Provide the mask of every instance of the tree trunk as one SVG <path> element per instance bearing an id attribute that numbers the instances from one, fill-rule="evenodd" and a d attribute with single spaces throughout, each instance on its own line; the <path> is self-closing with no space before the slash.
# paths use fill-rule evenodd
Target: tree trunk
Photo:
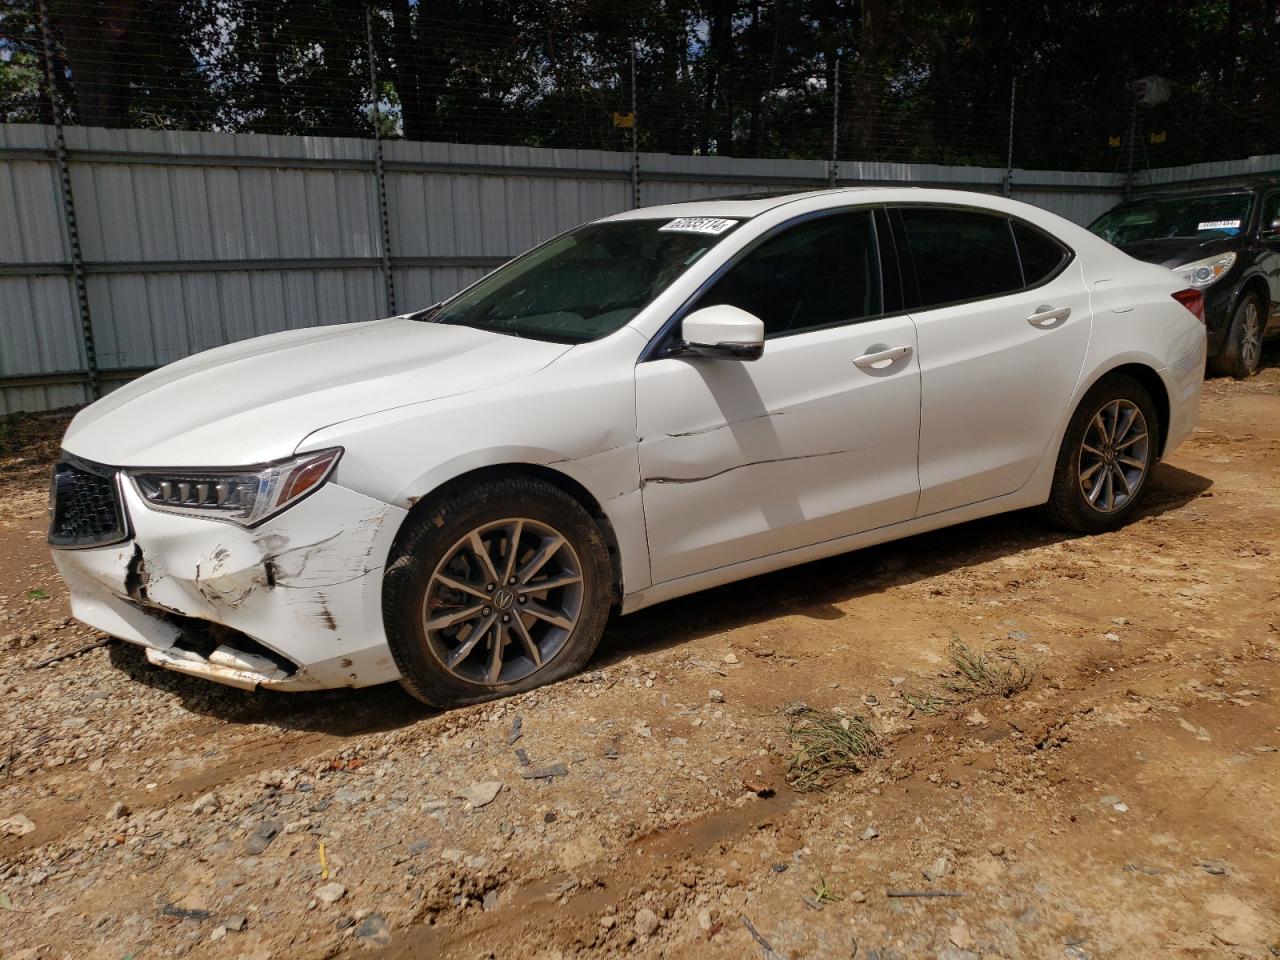
<path id="1" fill-rule="evenodd" d="M 433 35 L 435 23 L 427 14 L 422 3 L 410 4 L 409 0 L 393 0 L 391 6 L 393 19 L 391 80 L 400 102 L 404 135 L 405 139 L 421 141 L 439 139 L 438 93 L 444 78 L 445 61 L 439 52 L 439 39 Z"/>
<path id="2" fill-rule="evenodd" d="M 853 85 L 853 110 L 849 122 L 853 131 L 858 155 L 852 159 L 878 160 L 884 145 L 880 141 L 880 114 L 885 54 L 885 40 L 890 18 L 890 0 L 862 0 L 858 54 L 858 64 Z"/>
<path id="3" fill-rule="evenodd" d="M 280 74 L 278 41 L 276 31 L 272 28 L 264 39 L 259 56 L 260 79 L 259 84 L 261 105 L 264 111 L 263 132 L 280 133 L 288 132 L 285 115 L 283 90 Z"/>
<path id="4" fill-rule="evenodd" d="M 127 126 L 133 94 L 128 75 L 133 61 L 133 23 L 135 16 L 135 0 L 101 0 L 86 4 L 65 0 L 52 5 L 51 17 L 61 36 L 75 91 L 75 121 L 82 125 L 112 127 Z"/>
<path id="5" fill-rule="evenodd" d="M 717 0 L 711 5 L 707 56 L 709 68 L 706 98 L 711 134 L 718 156 L 733 156 L 734 85 L 732 78 L 733 44 L 733 0 Z"/>

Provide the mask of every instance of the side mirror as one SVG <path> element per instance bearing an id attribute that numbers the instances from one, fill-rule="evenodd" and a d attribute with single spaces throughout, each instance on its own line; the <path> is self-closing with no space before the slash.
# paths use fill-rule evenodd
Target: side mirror
<path id="1" fill-rule="evenodd" d="M 681 325 L 682 353 L 711 358 L 749 361 L 759 359 L 764 351 L 764 324 L 761 319 L 739 308 L 727 304 L 712 306 L 696 310 L 684 318 Z"/>
<path id="2" fill-rule="evenodd" d="M 1280 217 L 1277 217 L 1261 230 L 1261 239 L 1266 243 L 1273 246 L 1280 245 Z"/>

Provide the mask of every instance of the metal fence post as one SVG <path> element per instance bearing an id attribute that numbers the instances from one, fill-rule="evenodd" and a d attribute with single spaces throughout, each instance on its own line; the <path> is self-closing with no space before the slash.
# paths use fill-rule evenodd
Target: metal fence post
<path id="1" fill-rule="evenodd" d="M 837 56 L 834 65 L 833 94 L 832 127 L 831 132 L 831 158 L 829 166 L 829 185 L 832 189 L 837 185 L 838 171 L 838 126 L 840 82 L 840 62 Z"/>
<path id="2" fill-rule="evenodd" d="M 64 223 L 67 233 L 74 282 L 81 326 L 81 339 L 85 357 L 85 369 L 90 400 L 96 400 L 100 395 L 97 359 L 82 253 L 63 127 L 63 120 L 55 76 L 53 45 L 46 0 L 39 0 L 38 10 L 44 57 L 44 75 L 49 88 L 49 97 L 54 130 L 55 157 L 60 183 Z"/>
<path id="3" fill-rule="evenodd" d="M 374 133 L 374 168 L 381 226 L 381 269 L 384 281 L 387 310 L 392 316 L 397 313 L 396 295 L 391 260 L 391 241 L 382 140 L 380 127 L 381 123 L 374 42 L 372 8 L 371 4 L 367 4 L 365 9 L 366 17 L 366 34 L 369 68 L 369 75 Z"/>
<path id="4" fill-rule="evenodd" d="M 1016 76 L 1011 79 L 1011 87 L 1009 111 L 1009 123 L 1006 170 L 1003 193 L 1004 197 L 1011 197 L 1012 193 L 1014 129 L 1016 100 Z"/>
<path id="5" fill-rule="evenodd" d="M 632 167 L 631 172 L 633 208 L 637 208 L 641 205 L 640 194 L 640 170 L 638 144 L 637 82 L 636 71 L 636 58 L 635 43 L 632 42 L 630 52 L 631 82 L 631 130 L 632 152 Z"/>

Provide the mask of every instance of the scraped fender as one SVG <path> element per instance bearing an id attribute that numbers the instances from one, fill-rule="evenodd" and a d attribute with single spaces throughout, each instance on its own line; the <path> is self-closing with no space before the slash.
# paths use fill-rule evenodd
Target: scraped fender
<path id="1" fill-rule="evenodd" d="M 507 465 L 563 466 L 571 461 L 567 455 L 550 449 L 528 446 L 503 446 L 470 451 L 436 464 L 404 487 L 392 500 L 395 505 L 409 509 L 449 482 L 474 471 Z M 575 477 L 590 491 L 592 486 Z M 599 494 L 592 490 L 593 495 L 600 499 Z"/>
<path id="2" fill-rule="evenodd" d="M 524 470 L 542 475 L 562 486 L 576 497 L 584 490 L 592 501 L 583 505 L 602 518 L 607 526 L 606 537 L 616 551 L 618 580 L 627 592 L 646 588 L 652 583 L 641 501 L 639 469 L 635 443 L 622 443 L 582 456 L 571 456 L 560 451 L 528 446 L 503 446 L 471 451 L 437 464 L 398 493 L 392 503 L 410 510 L 446 485 L 477 472 L 507 468 L 514 472 Z"/>

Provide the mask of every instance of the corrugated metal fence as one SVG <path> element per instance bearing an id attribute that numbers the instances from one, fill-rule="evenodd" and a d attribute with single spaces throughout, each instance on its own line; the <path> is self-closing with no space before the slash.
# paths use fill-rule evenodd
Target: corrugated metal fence
<path id="1" fill-rule="evenodd" d="M 390 249 L 384 252 L 372 140 L 103 129 L 67 127 L 66 140 L 98 367 L 103 390 L 151 368 L 213 346 L 284 329 L 392 314 L 382 271 L 387 254 L 400 312 L 445 297 L 523 249 L 566 228 L 632 206 L 632 157 L 623 153 L 407 142 L 384 142 Z M 0 413 L 58 408 L 87 401 L 86 360 L 51 126 L 0 125 Z M 827 185 L 829 172 L 826 162 L 643 155 L 639 155 L 641 201 L 646 205 L 723 194 Z M 1013 170 L 1010 195 L 1085 223 L 1117 200 L 1117 178 L 1108 174 Z M 908 183 L 1002 192 L 1007 171 L 984 168 L 841 162 L 838 183 Z"/>

